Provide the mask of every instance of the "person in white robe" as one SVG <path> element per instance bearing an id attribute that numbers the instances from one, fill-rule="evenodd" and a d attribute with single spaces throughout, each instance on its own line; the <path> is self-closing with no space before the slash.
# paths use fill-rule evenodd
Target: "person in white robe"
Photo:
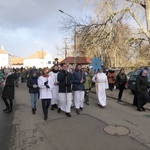
<path id="1" fill-rule="evenodd" d="M 49 108 L 52 97 L 52 91 L 54 84 L 54 82 L 51 76 L 49 76 L 49 72 L 48 68 L 43 68 L 43 73 L 38 79 L 39 95 L 39 99 L 41 99 L 42 103 L 42 107 L 44 115 L 44 120 L 47 120 L 48 118 L 48 108 Z"/>
<path id="2" fill-rule="evenodd" d="M 73 80 L 72 75 L 71 73 L 67 71 L 67 67 L 68 68 L 66 64 L 62 64 L 62 69 L 58 74 L 57 79 L 59 83 L 59 97 L 58 112 L 59 114 L 61 111 L 61 110 L 65 112 L 66 112 L 66 116 L 71 117 L 71 112 L 72 96 L 72 88 Z"/>
<path id="3" fill-rule="evenodd" d="M 49 74 L 52 78 L 54 82 L 54 86 L 52 90 L 52 94 L 51 105 L 51 110 L 57 109 L 58 107 L 59 92 L 59 88 L 58 84 L 57 77 L 59 70 L 58 69 L 58 65 L 56 64 L 54 65 L 52 70 Z"/>
<path id="4" fill-rule="evenodd" d="M 86 81 L 86 79 L 84 71 L 83 72 L 81 64 L 77 64 L 76 67 L 76 69 L 74 73 L 73 72 L 74 87 L 73 85 L 74 95 L 74 102 L 76 110 L 76 112 L 79 116 L 80 112 L 81 110 L 82 112 L 84 105 L 84 99 L 85 89 L 84 85 Z"/>
<path id="5" fill-rule="evenodd" d="M 98 105 L 102 106 L 100 107 L 105 107 L 107 103 L 106 98 L 106 89 L 108 89 L 109 85 L 108 87 L 108 82 L 107 77 L 105 73 L 103 73 L 103 69 L 101 67 L 98 72 L 99 73 L 97 73 L 93 76 L 92 81 L 95 82 L 96 93 L 98 98 Z"/>

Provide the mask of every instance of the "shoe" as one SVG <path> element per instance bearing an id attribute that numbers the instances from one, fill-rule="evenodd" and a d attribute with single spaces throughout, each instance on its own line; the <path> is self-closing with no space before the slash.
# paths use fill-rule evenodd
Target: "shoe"
<path id="1" fill-rule="evenodd" d="M 81 112 L 83 109 L 83 107 L 80 107 Z"/>
<path id="2" fill-rule="evenodd" d="M 89 102 L 84 102 L 88 105 L 89 105 Z"/>
<path id="3" fill-rule="evenodd" d="M 118 103 L 121 102 L 123 101 L 120 99 L 118 99 Z"/>
<path id="4" fill-rule="evenodd" d="M 51 107 L 51 110 L 55 110 L 53 109 L 55 108 L 53 104 Z"/>
<path id="5" fill-rule="evenodd" d="M 5 112 L 10 113 L 12 112 L 12 111 L 11 107 L 8 111 Z"/>
<path id="6" fill-rule="evenodd" d="M 59 114 L 61 111 L 61 109 L 59 107 L 57 111 Z"/>
<path id="7" fill-rule="evenodd" d="M 80 114 L 80 110 L 78 109 L 76 109 L 76 113 L 79 115 Z"/>
<path id="8" fill-rule="evenodd" d="M 70 113 L 66 113 L 66 116 L 71 117 L 71 114 Z"/>
<path id="9" fill-rule="evenodd" d="M 9 107 L 6 107 L 3 111 L 5 112 L 9 110 Z"/>
<path id="10" fill-rule="evenodd" d="M 46 114 L 44 117 L 44 120 L 47 120 L 48 118 Z"/>
<path id="11" fill-rule="evenodd" d="M 54 108 L 58 109 L 56 108 L 58 108 L 57 104 L 54 104 Z"/>
<path id="12" fill-rule="evenodd" d="M 145 108 L 144 107 L 140 108 L 144 111 L 145 111 Z"/>
<path id="13" fill-rule="evenodd" d="M 142 111 L 139 107 L 137 110 L 141 112 Z"/>
<path id="14" fill-rule="evenodd" d="M 34 115 L 36 110 L 33 108 L 32 109 L 32 112 Z"/>

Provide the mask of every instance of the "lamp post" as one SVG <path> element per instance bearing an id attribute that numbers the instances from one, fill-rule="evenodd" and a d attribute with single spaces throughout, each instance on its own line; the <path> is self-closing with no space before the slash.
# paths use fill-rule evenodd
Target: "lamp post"
<path id="1" fill-rule="evenodd" d="M 76 37 L 76 24 L 74 27 L 74 50 L 73 54 L 74 58 L 74 67 L 76 63 L 76 54 L 77 56 L 76 49 L 77 51 L 76 42 L 77 42 Z M 60 12 L 71 18 L 75 21 L 74 17 L 68 14 L 61 10 L 58 11 Z"/>

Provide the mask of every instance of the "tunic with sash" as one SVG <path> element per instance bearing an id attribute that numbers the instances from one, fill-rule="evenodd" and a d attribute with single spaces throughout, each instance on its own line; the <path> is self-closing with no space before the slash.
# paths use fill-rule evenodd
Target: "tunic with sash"
<path id="1" fill-rule="evenodd" d="M 58 85 L 54 85 L 52 90 L 52 94 L 51 105 L 58 104 L 58 102 L 59 96 L 58 98 L 59 92 L 59 86 Z M 52 78 L 54 82 L 58 82 L 57 79 L 58 71 L 52 70 L 49 74 Z"/>
<path id="2" fill-rule="evenodd" d="M 95 82 L 97 97 L 98 95 L 98 104 L 100 104 L 102 106 L 106 106 L 106 91 L 104 90 L 108 89 L 108 82 L 106 74 L 102 72 L 103 73 L 98 73 L 93 76 L 92 81 Z"/>

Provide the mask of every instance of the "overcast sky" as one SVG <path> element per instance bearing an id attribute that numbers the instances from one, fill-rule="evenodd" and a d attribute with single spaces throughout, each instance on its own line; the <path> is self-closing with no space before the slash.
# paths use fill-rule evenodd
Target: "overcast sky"
<path id="1" fill-rule="evenodd" d="M 84 8 L 84 0 L 0 0 L 0 50 L 3 47 L 9 54 L 17 56 L 25 57 L 30 55 L 34 52 L 38 50 L 42 50 L 49 52 L 53 55 L 56 55 L 56 45 L 58 46 L 62 44 L 62 38 L 65 36 L 61 33 L 59 28 L 61 27 L 60 23 L 65 15 L 57 11 L 60 9 L 74 17 L 80 17 L 88 14 L 91 11 Z"/>

